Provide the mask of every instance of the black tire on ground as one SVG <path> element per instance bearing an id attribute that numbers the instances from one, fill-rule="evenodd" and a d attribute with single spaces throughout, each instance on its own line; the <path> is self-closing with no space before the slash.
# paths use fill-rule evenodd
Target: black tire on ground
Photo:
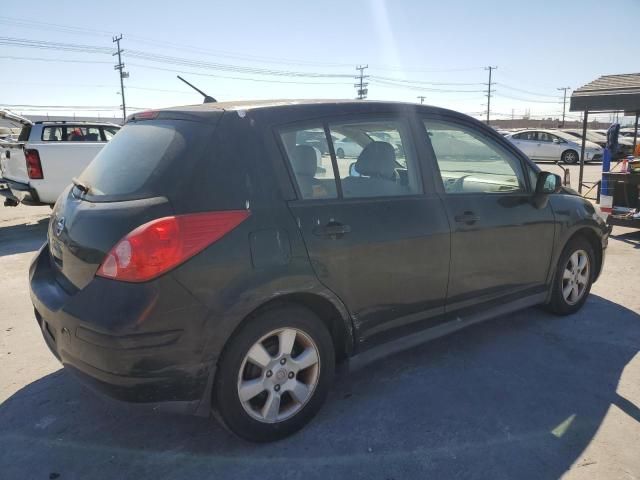
<path id="1" fill-rule="evenodd" d="M 338 148 L 336 152 L 337 157 L 341 159 L 345 158 L 345 154 L 343 149 L 342 148 Z"/>
<path id="2" fill-rule="evenodd" d="M 567 315 L 572 314 L 581 309 L 589 294 L 593 282 L 595 265 L 594 262 L 595 256 L 592 248 L 589 242 L 583 237 L 578 236 L 572 239 L 565 247 L 559 259 L 554 278 L 550 300 L 546 307 L 549 311 L 558 315 Z M 580 297 L 576 302 L 572 303 L 566 300 L 563 294 L 563 288 L 568 287 L 567 282 L 571 280 L 564 280 L 563 278 L 570 259 L 573 254 L 580 251 L 585 252 L 588 259 L 588 280 L 584 291 Z"/>
<path id="3" fill-rule="evenodd" d="M 335 365 L 335 356 L 332 338 L 325 325 L 313 312 L 301 306 L 294 305 L 273 307 L 250 318 L 229 341 L 220 358 L 213 395 L 214 407 L 217 411 L 216 417 L 223 422 L 224 426 L 237 435 L 249 441 L 262 442 L 274 441 L 290 435 L 304 427 L 319 411 L 325 399 L 333 380 Z M 238 388 L 240 369 L 249 350 L 263 337 L 271 332 L 282 328 L 295 329 L 310 338 L 317 348 L 320 365 L 316 383 L 311 395 L 298 412 L 289 417 L 276 423 L 266 423 L 252 417 L 241 403 Z"/>
<path id="4" fill-rule="evenodd" d="M 578 163 L 579 159 L 579 154 L 574 150 L 566 150 L 566 151 L 562 153 L 561 159 L 563 163 L 568 164 L 574 164 Z"/>

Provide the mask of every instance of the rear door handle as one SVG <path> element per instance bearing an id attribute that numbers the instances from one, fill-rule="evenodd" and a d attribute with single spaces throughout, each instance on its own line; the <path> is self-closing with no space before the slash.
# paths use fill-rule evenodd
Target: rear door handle
<path id="1" fill-rule="evenodd" d="M 470 211 L 467 211 L 460 215 L 456 215 L 454 218 L 456 222 L 460 223 L 464 223 L 468 225 L 472 225 L 473 224 L 479 220 L 479 217 L 474 213 Z"/>
<path id="2" fill-rule="evenodd" d="M 351 226 L 333 222 L 323 226 L 321 226 L 314 228 L 313 233 L 318 236 L 332 236 L 343 235 L 351 232 Z"/>

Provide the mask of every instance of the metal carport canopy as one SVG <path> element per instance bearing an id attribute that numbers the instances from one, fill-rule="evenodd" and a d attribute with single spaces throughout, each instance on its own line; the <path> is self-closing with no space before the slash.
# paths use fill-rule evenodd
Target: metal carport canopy
<path id="1" fill-rule="evenodd" d="M 640 111 L 640 73 L 632 74 L 605 75 L 573 91 L 570 100 L 570 111 L 584 111 L 582 143 L 580 159 L 579 185 L 578 190 L 582 192 L 582 186 L 586 135 L 588 116 L 589 112 L 596 113 L 623 111 L 627 115 L 635 115 L 634 152 L 635 150 L 638 126 L 638 119 Z"/>

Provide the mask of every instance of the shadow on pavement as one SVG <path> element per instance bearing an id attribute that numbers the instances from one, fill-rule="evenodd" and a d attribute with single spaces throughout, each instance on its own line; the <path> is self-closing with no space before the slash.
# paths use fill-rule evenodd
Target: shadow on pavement
<path id="1" fill-rule="evenodd" d="M 321 414 L 299 434 L 275 444 L 257 445 L 240 441 L 207 419 L 138 412 L 95 396 L 61 370 L 25 386 L 0 407 L 0 462 L 3 478 L 48 478 L 49 473 L 60 473 L 60 480 L 90 478 L 262 478 L 441 478 L 464 477 L 501 479 L 558 478 L 571 467 L 591 441 L 612 403 L 639 421 L 640 408 L 616 393 L 616 388 L 623 370 L 637 352 L 640 339 L 640 315 L 602 298 L 592 295 L 580 314 L 558 318 L 538 309 L 531 309 L 479 325 L 369 365 L 353 373 L 340 375 Z"/>
<path id="2" fill-rule="evenodd" d="M 614 226 L 614 230 L 610 237 L 611 238 L 632 245 L 637 249 L 640 248 L 640 230 L 628 232 L 620 234 L 616 234 Z"/>
<path id="3" fill-rule="evenodd" d="M 43 243 L 45 242 L 49 218 L 45 217 L 33 223 L 4 226 L 0 226 L 0 257 L 10 255 L 34 251 L 38 250 Z"/>

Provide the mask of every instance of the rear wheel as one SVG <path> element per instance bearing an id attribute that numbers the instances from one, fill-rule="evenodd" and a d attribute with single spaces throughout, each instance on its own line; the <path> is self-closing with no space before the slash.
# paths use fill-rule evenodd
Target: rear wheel
<path id="1" fill-rule="evenodd" d="M 271 309 L 249 320 L 232 339 L 226 348 L 221 359 L 215 389 L 215 402 L 223 422 L 231 431 L 248 440 L 261 442 L 280 439 L 297 431 L 313 418 L 323 403 L 333 378 L 335 357 L 331 336 L 322 321 L 307 309 L 296 305 Z"/>
<path id="2" fill-rule="evenodd" d="M 566 164 L 576 164 L 579 160 L 579 156 L 577 152 L 573 150 L 568 150 L 562 153 L 561 160 Z"/>
<path id="3" fill-rule="evenodd" d="M 588 241 L 580 236 L 569 242 L 561 254 L 554 279 L 552 295 L 548 308 L 553 312 L 560 315 L 567 315 L 577 312 L 585 302 L 588 295 L 593 281 L 594 253 Z"/>

